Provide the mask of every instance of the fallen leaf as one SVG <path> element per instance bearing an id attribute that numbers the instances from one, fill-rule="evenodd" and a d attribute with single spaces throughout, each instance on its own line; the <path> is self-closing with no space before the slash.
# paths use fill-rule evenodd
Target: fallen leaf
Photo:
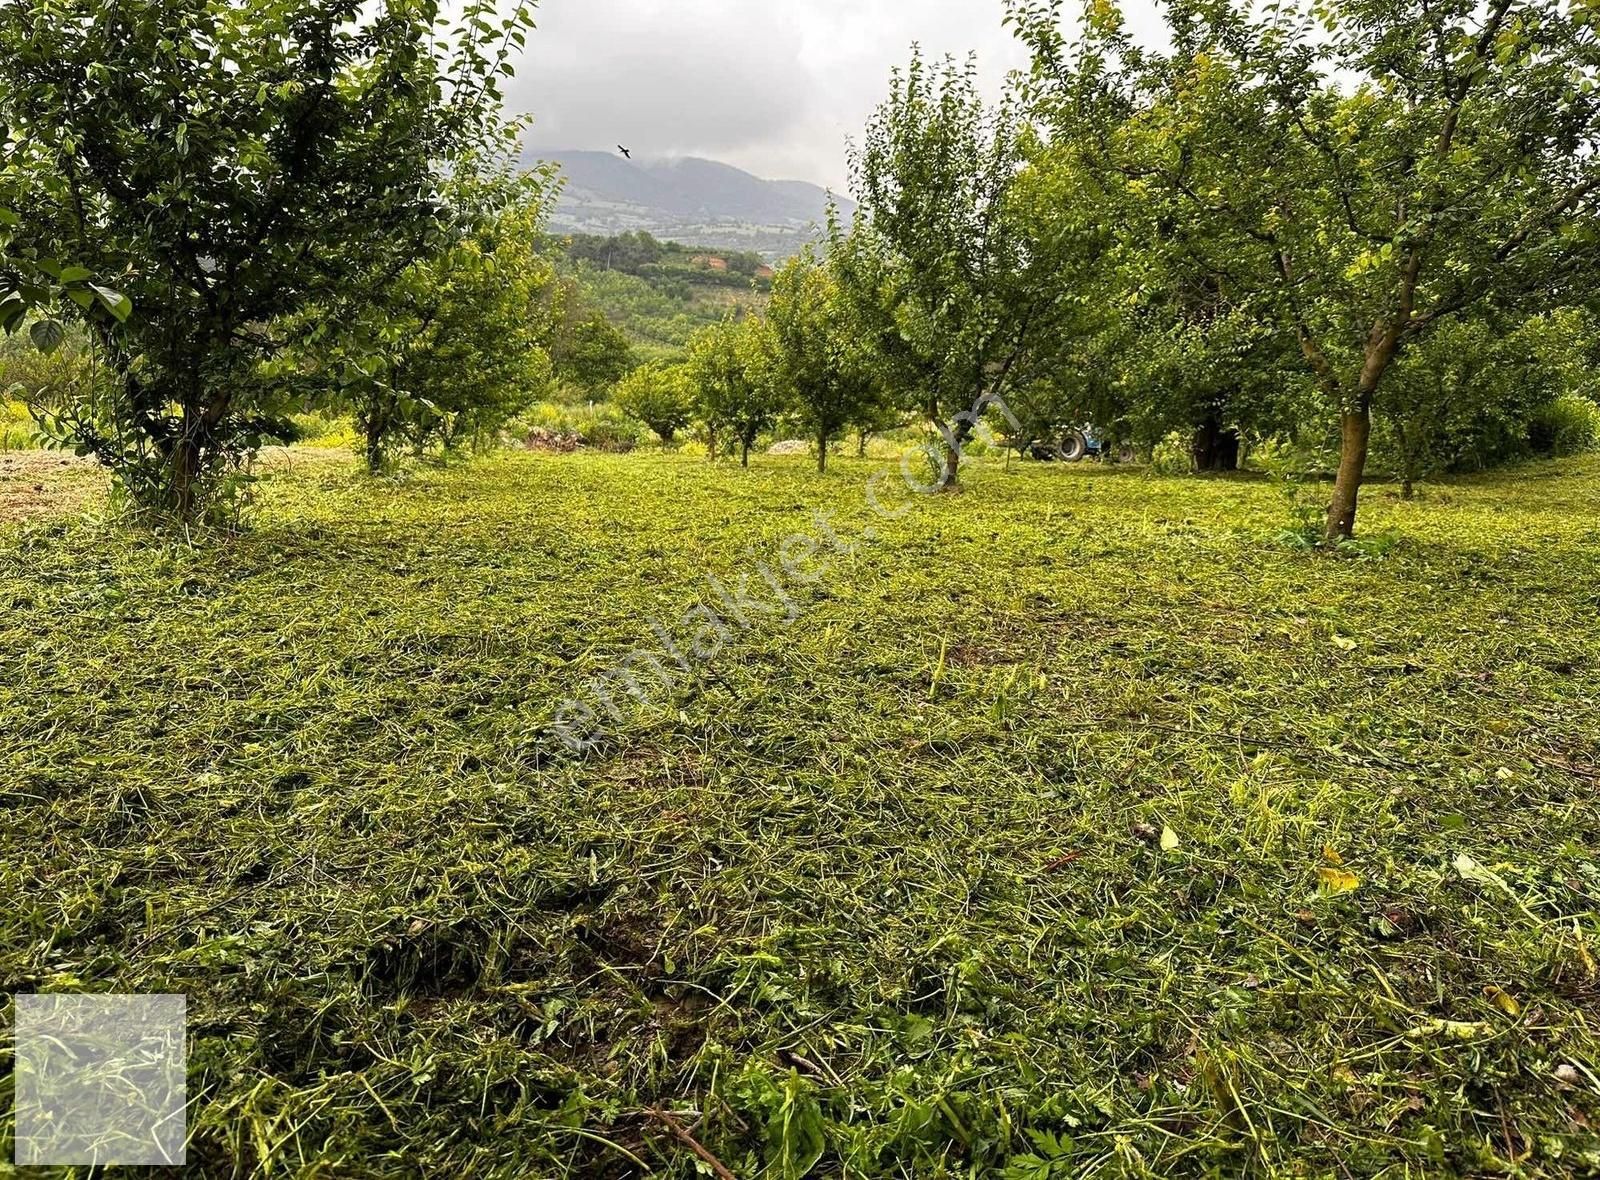
<path id="1" fill-rule="evenodd" d="M 1335 633 L 1331 639 L 1334 646 L 1340 650 L 1346 652 L 1354 651 L 1358 645 L 1354 639 Z"/>
<path id="2" fill-rule="evenodd" d="M 1168 826 L 1164 826 L 1160 838 L 1160 847 L 1165 851 L 1174 851 L 1180 846 L 1179 836 Z"/>
<path id="3" fill-rule="evenodd" d="M 1325 861 L 1332 865 L 1338 866 L 1344 863 L 1342 856 L 1331 846 L 1324 846 L 1323 855 Z"/>
<path id="4" fill-rule="evenodd" d="M 1521 1009 L 1520 1003 L 1513 995 L 1496 985 L 1491 984 L 1484 988 L 1484 993 L 1493 1003 L 1510 1017 L 1515 1018 L 1520 1015 Z"/>
<path id="5" fill-rule="evenodd" d="M 1344 869 L 1330 866 L 1322 866 L 1317 869 L 1319 891 L 1327 895 L 1337 895 L 1353 891 L 1359 887 L 1361 881 L 1355 874 Z"/>

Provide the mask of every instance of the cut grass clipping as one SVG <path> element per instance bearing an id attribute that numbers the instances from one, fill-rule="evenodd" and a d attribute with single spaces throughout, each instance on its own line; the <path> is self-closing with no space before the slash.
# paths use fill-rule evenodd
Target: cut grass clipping
<path id="1" fill-rule="evenodd" d="M 207 1175 L 912 1177 L 1581 1175 L 1599 1172 L 1600 742 L 1600 463 L 1575 461 L 1434 489 L 1416 504 L 1372 494 L 1362 526 L 1389 544 L 1331 558 L 1282 545 L 1282 497 L 1264 482 L 1169 480 L 1089 468 L 977 465 L 964 495 L 921 498 L 894 520 L 870 512 L 864 462 L 813 475 L 806 459 L 760 459 L 749 472 L 683 457 L 511 456 L 374 483 L 340 463 L 296 464 L 269 477 L 252 531 L 191 546 L 79 517 L 31 519 L 0 530 L 2 990 L 179 992 L 189 995 L 191 1167 Z M 550 737 L 554 711 L 709 596 L 707 574 L 735 587 L 821 511 L 859 547 L 810 584 L 784 581 L 797 621 L 765 615 L 580 756 Z"/>

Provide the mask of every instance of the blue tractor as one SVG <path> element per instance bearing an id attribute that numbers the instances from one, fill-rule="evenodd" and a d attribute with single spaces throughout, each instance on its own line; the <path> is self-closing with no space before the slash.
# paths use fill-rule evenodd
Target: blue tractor
<path id="1" fill-rule="evenodd" d="M 1044 437 L 1031 440 L 1026 449 L 1034 459 L 1044 461 L 1078 462 L 1087 457 L 1105 457 L 1110 453 L 1111 445 L 1092 424 L 1085 424 L 1076 426 L 1059 426 L 1048 431 Z"/>

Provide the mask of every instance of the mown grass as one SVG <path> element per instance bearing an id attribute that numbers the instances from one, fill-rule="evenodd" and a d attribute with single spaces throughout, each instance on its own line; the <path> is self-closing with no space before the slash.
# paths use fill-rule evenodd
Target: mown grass
<path id="1" fill-rule="evenodd" d="M 251 532 L 191 546 L 83 518 L 14 523 L 0 535 L 2 989 L 187 992 L 191 1022 L 191 1167 L 213 1175 L 693 1176 L 701 1149 L 738 1177 L 1579 1175 L 1600 1172 L 1600 720 L 1600 462 L 1566 462 L 1453 485 L 1406 504 L 1373 490 L 1362 527 L 1392 539 L 1381 558 L 1302 554 L 1273 541 L 1287 514 L 1270 483 L 984 463 L 961 495 L 918 498 L 893 521 L 868 510 L 868 463 L 762 459 L 748 472 L 683 456 L 512 456 L 381 483 L 326 461 L 273 474 Z M 810 586 L 787 581 L 797 621 L 762 616 L 717 658 L 581 757 L 549 737 L 555 708 L 696 603 L 765 563 L 821 507 L 859 548 Z"/>

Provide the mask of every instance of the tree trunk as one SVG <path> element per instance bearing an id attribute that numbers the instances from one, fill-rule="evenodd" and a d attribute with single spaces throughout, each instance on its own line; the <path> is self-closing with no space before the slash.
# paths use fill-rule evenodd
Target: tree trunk
<path id="1" fill-rule="evenodd" d="M 947 443 L 944 458 L 944 468 L 940 490 L 949 491 L 959 489 L 959 476 L 960 452 L 958 448 Z"/>
<path id="2" fill-rule="evenodd" d="M 741 467 L 748 468 L 749 465 L 748 460 L 753 440 L 747 438 L 741 437 L 740 441 L 741 445 Z"/>
<path id="3" fill-rule="evenodd" d="M 858 458 L 865 458 L 867 452 L 868 434 L 864 429 L 858 432 Z"/>
<path id="4" fill-rule="evenodd" d="M 1402 499 L 1408 501 L 1414 499 L 1414 485 L 1420 464 L 1411 445 L 1403 423 L 1398 421 L 1395 425 L 1396 436 L 1401 456 L 1402 470 Z"/>
<path id="5" fill-rule="evenodd" d="M 1353 403 L 1346 403 L 1341 415 L 1341 457 L 1332 500 L 1328 512 L 1325 539 L 1330 545 L 1354 536 L 1358 499 L 1370 447 L 1372 402 L 1384 376 L 1398 353 L 1405 328 L 1380 321 L 1374 325 L 1368 339 L 1362 368 Z"/>
<path id="6" fill-rule="evenodd" d="M 1358 498 L 1369 450 L 1371 429 L 1370 397 L 1364 394 L 1356 405 L 1341 415 L 1341 457 L 1333 494 L 1327 516 L 1326 539 L 1331 544 L 1354 536 Z"/>
<path id="7" fill-rule="evenodd" d="M 382 471 L 384 463 L 383 445 L 386 423 L 386 416 L 380 407 L 375 404 L 367 415 L 365 425 L 365 458 L 369 473 L 376 475 Z"/>
<path id="8" fill-rule="evenodd" d="M 715 428 L 708 424 L 707 430 L 708 446 L 708 460 L 713 461 L 717 458 L 717 437 Z"/>
<path id="9" fill-rule="evenodd" d="M 170 470 L 169 507 L 183 521 L 193 520 L 202 507 L 201 495 L 205 461 L 205 451 L 216 423 L 226 411 L 228 398 L 220 398 L 207 405 L 203 399 L 203 392 L 197 378 L 183 403 L 179 427 L 167 456 Z"/>
<path id="10" fill-rule="evenodd" d="M 1237 431 L 1223 426 L 1214 413 L 1197 427 L 1192 442 L 1192 453 L 1194 468 L 1197 472 L 1233 472 L 1239 469 L 1241 442 Z"/>
<path id="11" fill-rule="evenodd" d="M 198 507 L 197 485 L 199 480 L 201 460 L 200 447 L 190 431 L 186 427 L 175 441 L 171 455 L 172 508 L 181 520 L 187 521 L 193 518 Z"/>
<path id="12" fill-rule="evenodd" d="M 829 436 L 826 430 L 819 429 L 817 440 L 818 448 L 818 470 L 819 474 L 825 473 L 826 469 Z"/>
<path id="13" fill-rule="evenodd" d="M 963 416 L 958 421 L 955 428 L 946 438 L 943 475 L 939 487 L 943 491 L 960 491 L 959 474 L 959 467 L 965 444 L 970 440 L 974 425 L 970 418 Z"/>

